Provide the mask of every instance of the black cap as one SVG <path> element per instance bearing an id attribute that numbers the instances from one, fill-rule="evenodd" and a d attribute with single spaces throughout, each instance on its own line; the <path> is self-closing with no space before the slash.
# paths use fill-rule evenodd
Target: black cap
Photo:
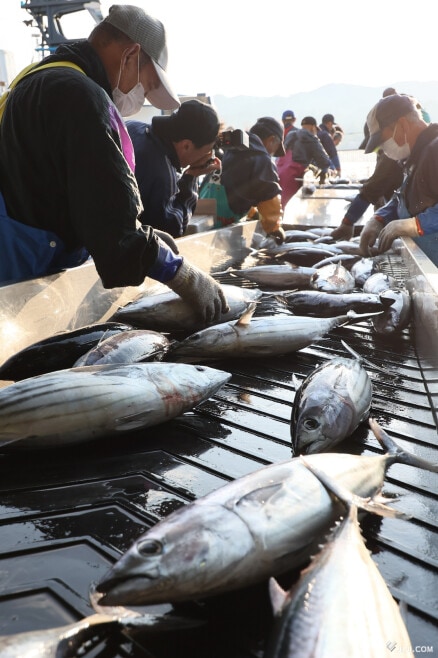
<path id="1" fill-rule="evenodd" d="M 274 157 L 280 157 L 285 155 L 283 140 L 283 127 L 274 117 L 260 117 L 249 132 L 254 133 L 262 139 L 265 139 L 273 134 L 281 140 L 280 144 L 277 150 L 274 154 Z"/>
<path id="2" fill-rule="evenodd" d="M 178 110 L 169 116 L 159 116 L 153 117 L 152 123 L 155 128 L 158 125 L 166 129 L 172 141 L 176 142 L 186 139 L 191 140 L 197 148 L 215 142 L 219 133 L 220 123 L 218 116 L 214 108 L 210 105 L 195 99 L 183 102 Z"/>
<path id="3" fill-rule="evenodd" d="M 324 124 L 330 122 L 334 123 L 335 121 L 333 114 L 327 113 L 329 114 L 325 114 L 322 118 L 322 123 Z"/>
<path id="4" fill-rule="evenodd" d="M 396 90 L 392 87 L 387 87 L 382 93 L 382 97 L 386 97 L 392 95 L 397 94 Z"/>
<path id="5" fill-rule="evenodd" d="M 416 110 L 415 100 L 405 95 L 393 94 L 383 98 L 372 108 L 367 117 L 367 124 L 370 132 L 370 136 L 365 149 L 365 153 L 371 153 L 382 144 L 383 140 L 382 135 L 382 130 L 387 127 L 396 122 L 400 117 L 405 116 L 411 112 Z"/>
<path id="6" fill-rule="evenodd" d="M 317 126 L 317 122 L 315 118 L 311 116 L 307 116 L 302 119 L 301 124 L 302 126 L 307 125 Z"/>

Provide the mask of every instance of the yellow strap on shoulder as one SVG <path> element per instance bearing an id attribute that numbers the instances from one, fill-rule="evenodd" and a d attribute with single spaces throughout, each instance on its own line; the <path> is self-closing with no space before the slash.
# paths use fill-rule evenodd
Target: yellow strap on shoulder
<path id="1" fill-rule="evenodd" d="M 26 76 L 32 73 L 37 72 L 43 69 L 58 67 L 67 67 L 72 68 L 84 74 L 86 73 L 77 65 L 68 61 L 56 61 L 38 66 L 38 64 L 31 64 L 24 68 L 14 79 L 7 90 L 0 98 L 0 123 L 2 118 L 8 97 L 11 90 L 16 86 L 18 82 Z"/>

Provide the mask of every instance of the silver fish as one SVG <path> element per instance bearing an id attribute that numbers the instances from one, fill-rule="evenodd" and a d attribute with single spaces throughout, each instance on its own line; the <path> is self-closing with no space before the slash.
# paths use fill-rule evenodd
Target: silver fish
<path id="1" fill-rule="evenodd" d="M 159 294 L 144 296 L 120 309 L 114 314 L 113 318 L 124 318 L 137 327 L 165 333 L 175 331 L 194 331 L 204 326 L 194 315 L 192 306 L 186 302 L 177 294 L 170 290 Z M 220 322 L 238 318 L 248 307 L 250 303 L 258 300 L 262 295 L 261 291 L 254 289 L 247 289 L 223 283 L 222 287 L 230 309 L 227 313 L 221 315 Z"/>
<path id="2" fill-rule="evenodd" d="M 364 292 L 369 293 L 378 294 L 390 288 L 397 288 L 397 283 L 394 277 L 383 272 L 377 272 L 372 274 L 367 278 L 362 287 Z"/>
<path id="3" fill-rule="evenodd" d="M 98 343 L 98 345 L 83 355 L 74 363 L 73 367 L 92 365 L 132 363 L 149 360 L 160 360 L 168 349 L 171 342 L 164 334 L 150 330 L 130 330 L 105 339 Z"/>
<path id="4" fill-rule="evenodd" d="M 288 263 L 275 265 L 262 265 L 230 271 L 231 275 L 241 278 L 245 278 L 262 286 L 276 289 L 299 288 L 309 288 L 311 276 L 316 272 L 315 268 L 294 266 Z"/>
<path id="5" fill-rule="evenodd" d="M 272 577 L 270 581 L 270 595 L 276 618 L 275 623 L 264 654 L 264 658 L 387 658 L 391 644 L 398 647 L 411 656 L 413 652 L 409 636 L 399 608 L 365 545 L 357 518 L 357 508 L 353 503 L 347 516 L 338 524 L 330 538 L 308 567 L 302 572 L 298 581 L 289 592 L 284 592 Z"/>
<path id="6" fill-rule="evenodd" d="M 377 295 L 369 293 L 356 292 L 339 294 L 334 294 L 317 290 L 307 290 L 303 291 L 286 291 L 277 294 L 276 299 L 280 302 L 284 304 L 294 312 L 300 315 L 312 315 L 320 317 L 333 317 L 351 311 L 358 313 L 378 312 L 382 311 L 393 302 L 390 300 L 383 300 Z"/>
<path id="7" fill-rule="evenodd" d="M 368 418 L 372 399 L 372 383 L 359 358 L 335 357 L 317 368 L 305 378 L 295 395 L 291 419 L 291 435 L 294 454 L 311 454 L 329 450 L 353 433 L 359 424 Z"/>
<path id="8" fill-rule="evenodd" d="M 412 307 L 410 293 L 403 289 L 390 288 L 380 293 L 380 297 L 382 301 L 388 301 L 391 303 L 379 317 L 375 317 L 371 320 L 376 333 L 384 335 L 391 335 L 395 333 L 400 332 L 409 325 L 412 315 Z"/>
<path id="9" fill-rule="evenodd" d="M 373 258 L 362 258 L 352 266 L 350 271 L 354 278 L 356 286 L 362 287 L 366 281 L 376 270 L 377 265 Z"/>
<path id="10" fill-rule="evenodd" d="M 180 342 L 175 342 L 169 349 L 168 358 L 173 361 L 195 362 L 233 357 L 244 358 L 279 355 L 296 351 L 303 348 L 320 339 L 333 329 L 367 316 L 358 316 L 353 313 L 327 318 L 319 317 L 284 315 L 280 314 L 253 318 L 254 305 L 236 321 L 215 325 L 195 333 Z"/>
<path id="11" fill-rule="evenodd" d="M 341 513 L 342 503 L 332 497 L 317 477 L 297 457 L 288 461 L 267 466 L 232 482 L 172 513 L 142 535 L 116 563 L 96 587 L 96 592 L 101 594 L 99 605 L 137 605 L 188 600 L 239 588 L 304 564 L 315 549 L 320 537 L 326 533 Z M 429 468 L 438 473 L 438 465 L 432 465 L 404 452 L 376 425 L 376 436 L 390 445 L 390 452 L 380 455 L 360 456 L 343 453 L 325 453 L 307 456 L 306 460 L 355 494 L 363 497 L 374 496 L 381 490 L 387 468 L 396 461 Z"/>
<path id="12" fill-rule="evenodd" d="M 232 375 L 226 372 L 202 366 L 188 366 L 173 363 L 152 362 L 126 365 L 87 366 L 54 372 L 23 380 L 0 390 L 0 447 L 13 449 L 32 448 L 72 444 L 159 424 L 185 412 L 209 397 L 228 381 Z"/>
<path id="13" fill-rule="evenodd" d="M 310 284 L 312 288 L 325 292 L 336 293 L 345 293 L 353 291 L 355 284 L 354 276 L 340 263 L 330 264 L 317 269 L 315 273 L 311 276 Z"/>
<path id="14" fill-rule="evenodd" d="M 134 629 L 140 629 L 144 631 L 171 630 L 182 627 L 199 625 L 196 621 L 170 616 L 144 615 L 126 610 L 126 616 L 99 613 L 88 616 L 77 622 L 67 625 L 41 630 L 24 632 L 12 635 L 0 636 L 0 658 L 75 658 L 86 655 L 94 646 L 112 633 Z"/>

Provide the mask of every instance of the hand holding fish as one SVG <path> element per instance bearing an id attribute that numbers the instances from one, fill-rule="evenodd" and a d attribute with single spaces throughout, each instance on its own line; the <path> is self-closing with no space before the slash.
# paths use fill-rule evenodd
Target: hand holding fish
<path id="1" fill-rule="evenodd" d="M 373 248 L 378 237 L 384 226 L 382 222 L 374 216 L 366 223 L 362 230 L 360 238 L 360 253 L 365 256 L 375 255 Z"/>
<path id="2" fill-rule="evenodd" d="M 394 240 L 399 237 L 418 237 L 417 221 L 415 217 L 410 218 L 394 220 L 387 224 L 382 230 L 379 236 L 379 253 L 382 253 L 390 249 Z"/>

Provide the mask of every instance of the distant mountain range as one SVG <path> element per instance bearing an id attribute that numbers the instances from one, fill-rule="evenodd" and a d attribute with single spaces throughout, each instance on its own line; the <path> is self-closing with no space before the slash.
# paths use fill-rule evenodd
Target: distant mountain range
<path id="1" fill-rule="evenodd" d="M 270 97 L 240 96 L 229 97 L 222 95 L 213 95 L 211 99 L 221 119 L 226 126 L 248 130 L 260 116 L 274 116 L 280 120 L 284 110 L 289 109 L 293 110 L 297 118 L 296 125 L 300 125 L 301 118 L 307 115 L 314 116 L 319 123 L 324 113 L 332 113 L 336 121 L 344 130 L 345 136 L 339 148 L 346 149 L 357 149 L 363 137 L 363 128 L 368 112 L 381 97 L 384 87 L 365 87 L 357 85 L 339 84 L 329 84 L 309 92 L 295 94 L 290 96 L 274 96 Z M 416 97 L 429 114 L 432 121 L 438 121 L 438 82 L 416 82 L 409 81 L 392 83 L 398 93 L 407 93 Z"/>

